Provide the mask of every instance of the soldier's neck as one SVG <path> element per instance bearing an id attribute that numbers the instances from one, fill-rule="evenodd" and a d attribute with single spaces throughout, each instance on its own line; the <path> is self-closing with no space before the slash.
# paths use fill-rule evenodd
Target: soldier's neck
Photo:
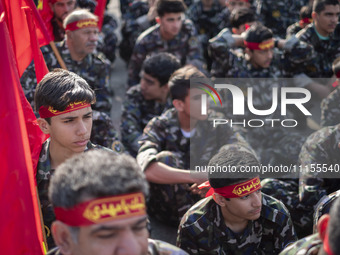
<path id="1" fill-rule="evenodd" d="M 50 144 L 49 153 L 50 160 L 51 164 L 51 169 L 55 169 L 66 160 L 71 157 L 77 154 L 74 153 L 61 148 L 57 145 L 51 140 Z"/>
<path id="2" fill-rule="evenodd" d="M 224 221 L 225 225 L 231 230 L 235 233 L 241 233 L 244 231 L 248 224 L 249 220 L 237 217 L 237 216 L 230 214 L 228 210 L 225 208 L 221 207 L 222 214 Z"/>
<path id="3" fill-rule="evenodd" d="M 180 126 L 180 128 L 184 130 L 185 131 L 191 131 L 196 126 L 197 120 L 192 119 L 186 114 L 182 112 L 178 112 L 178 118 Z"/>
<path id="4" fill-rule="evenodd" d="M 88 54 L 81 54 L 77 53 L 72 44 L 67 41 L 66 41 L 72 60 L 79 62 L 83 60 L 87 55 Z"/>
<path id="5" fill-rule="evenodd" d="M 176 37 L 171 34 L 167 33 L 163 31 L 162 27 L 160 27 L 160 34 L 162 39 L 166 41 L 169 41 L 175 38 Z"/>

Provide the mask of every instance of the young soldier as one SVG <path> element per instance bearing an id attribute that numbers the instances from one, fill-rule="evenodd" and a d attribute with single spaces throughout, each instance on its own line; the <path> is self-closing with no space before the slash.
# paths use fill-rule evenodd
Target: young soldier
<path id="1" fill-rule="evenodd" d="M 92 111 L 91 104 L 94 104 L 96 100 L 94 91 L 90 88 L 86 81 L 74 73 L 60 69 L 56 70 L 47 74 L 38 85 L 35 94 L 35 109 L 39 113 L 38 124 L 42 131 L 51 137 L 44 142 L 41 150 L 37 167 L 36 176 L 38 191 L 41 204 L 44 222 L 46 231 L 49 238 L 49 246 L 53 245 L 53 241 L 50 236 L 50 225 L 54 219 L 54 215 L 50 204 L 47 197 L 47 192 L 50 178 L 53 174 L 56 168 L 63 162 L 74 155 L 80 154 L 87 150 L 97 148 L 101 148 L 90 143 L 90 138 L 92 126 Z"/>
<path id="2" fill-rule="evenodd" d="M 145 60 L 142 67 L 141 79 L 140 84 L 132 87 L 127 91 L 126 100 L 124 101 L 121 120 L 121 135 L 124 146 L 132 156 L 136 156 L 139 148 L 138 142 L 142 136 L 143 130 L 146 125 L 153 117 L 161 115 L 162 112 L 172 107 L 171 100 L 169 96 L 169 90 L 168 81 L 173 72 L 181 67 L 179 60 L 174 56 L 172 54 L 163 52 L 153 55 Z"/>
<path id="3" fill-rule="evenodd" d="M 97 17 L 84 8 L 73 12 L 65 18 L 64 25 L 66 32 L 66 39 L 56 45 L 68 70 L 76 73 L 86 80 L 89 85 L 96 91 L 96 102 L 93 106 L 93 132 L 91 136 L 91 140 L 101 145 L 111 148 L 117 152 L 122 150 L 122 146 L 118 139 L 111 120 L 110 115 L 112 104 L 112 98 L 113 94 L 109 82 L 109 65 L 105 57 L 95 53 L 98 40 L 98 36 L 99 30 L 97 24 Z M 23 74 L 21 78 L 21 82 L 26 97 L 31 104 L 33 104 L 33 97 L 36 85 L 36 79 L 34 69 L 34 64 L 32 63 Z M 56 68 L 61 68 L 50 46 L 42 47 L 43 55 L 49 70 Z"/>
<path id="4" fill-rule="evenodd" d="M 297 254 L 302 255 L 334 255 L 340 253 L 340 245 L 339 241 L 340 237 L 340 199 L 337 198 L 332 207 L 330 211 L 330 214 L 326 214 L 321 217 L 318 222 L 318 232 L 312 235 L 306 237 L 296 242 L 290 246 L 280 253 L 280 255 L 293 255 Z"/>
<path id="5" fill-rule="evenodd" d="M 289 26 L 286 31 L 286 39 L 287 39 L 299 32 L 299 31 L 303 29 L 313 21 L 312 16 L 312 6 L 310 5 L 306 5 L 308 6 L 303 6 L 300 11 L 300 20 Z"/>
<path id="6" fill-rule="evenodd" d="M 158 24 L 149 28 L 140 35 L 137 40 L 129 63 L 128 69 L 129 77 L 128 84 L 131 86 L 139 83 L 140 78 L 139 76 L 142 64 L 147 55 L 159 52 L 168 52 L 173 54 L 180 59 L 182 65 L 187 64 L 193 64 L 202 70 L 203 66 L 203 57 L 199 42 L 197 38 L 197 33 L 193 24 L 190 20 L 184 18 L 184 14 L 186 7 L 182 0 L 161 0 L 157 2 L 157 14 L 156 21 Z"/>
<path id="7" fill-rule="evenodd" d="M 148 239 L 147 220 L 145 201 L 148 191 L 148 186 L 136 162 L 132 157 L 125 155 L 115 155 L 111 152 L 90 151 L 72 158 L 60 165 L 52 179 L 49 191 L 49 198 L 53 205 L 56 219 L 52 226 L 52 233 L 58 247 L 47 254 L 72 255 L 110 255 L 114 254 L 143 255 L 185 255 L 185 252 L 176 247 L 164 242 Z"/>
<path id="8" fill-rule="evenodd" d="M 137 160 L 145 174 L 147 179 L 150 183 L 151 193 L 149 204 L 149 210 L 156 218 L 176 226 L 183 215 L 199 198 L 192 193 L 189 189 L 189 184 L 200 183 L 206 180 L 207 176 L 198 172 L 187 170 L 199 166 L 205 165 L 212 156 L 223 146 L 229 143 L 241 141 L 245 143 L 242 137 L 232 131 L 229 126 L 222 127 L 220 124 L 214 128 L 210 122 L 206 121 L 207 115 L 201 115 L 201 98 L 202 90 L 195 87 L 190 87 L 190 79 L 204 79 L 205 77 L 198 69 L 192 66 L 186 66 L 175 71 L 169 80 L 170 92 L 174 108 L 168 110 L 160 116 L 152 119 L 145 128 L 141 141 L 141 146 L 137 156 Z"/>
<path id="9" fill-rule="evenodd" d="M 203 199 L 190 208 L 186 214 L 182 218 L 179 228 L 177 242 L 177 246 L 192 254 L 277 254 L 292 242 L 296 241 L 296 235 L 291 221 L 289 212 L 281 202 L 267 195 L 261 193 L 261 185 L 259 177 L 253 174 L 236 175 L 232 172 L 228 172 L 224 173 L 216 171 L 211 171 L 209 175 L 209 181 L 212 188 L 207 194 L 207 198 Z M 245 149 L 234 150 L 227 145 L 215 155 L 210 161 L 208 166 L 215 167 L 232 166 L 239 172 L 244 168 L 260 168 L 260 164 L 254 155 Z"/>

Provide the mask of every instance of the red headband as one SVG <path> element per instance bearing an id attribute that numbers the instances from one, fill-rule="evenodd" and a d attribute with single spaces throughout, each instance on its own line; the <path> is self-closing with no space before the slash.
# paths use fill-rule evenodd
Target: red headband
<path id="1" fill-rule="evenodd" d="M 313 22 L 313 19 L 311 18 L 304 18 L 300 20 L 299 22 L 299 26 L 302 28 L 305 26 L 303 25 L 307 25 Z"/>
<path id="2" fill-rule="evenodd" d="M 98 27 L 98 22 L 94 19 L 82 19 L 84 20 L 80 20 L 67 24 L 65 31 L 72 31 L 88 27 Z"/>
<path id="3" fill-rule="evenodd" d="M 271 37 L 271 39 L 264 41 L 260 43 L 250 42 L 244 41 L 244 45 L 251 50 L 265 50 L 270 49 L 274 47 L 274 41 Z"/>
<path id="4" fill-rule="evenodd" d="M 56 116 L 70 112 L 74 111 L 91 106 L 91 104 L 84 102 L 76 102 L 68 105 L 66 109 L 63 111 L 54 110 L 52 106 L 41 106 L 39 110 L 39 114 L 41 118 L 48 118 Z"/>
<path id="5" fill-rule="evenodd" d="M 146 215 L 145 202 L 143 193 L 139 192 L 135 193 L 96 199 L 81 203 L 70 209 L 66 209 L 59 207 L 54 208 L 56 219 L 70 226 L 86 226 L 105 222 L 114 220 L 118 220 L 132 217 Z"/>
<path id="6" fill-rule="evenodd" d="M 334 254 L 331 249 L 329 243 L 329 235 L 327 230 L 326 228 L 326 232 L 325 237 L 323 241 L 323 248 L 325 252 L 329 255 L 334 255 Z"/>
<path id="7" fill-rule="evenodd" d="M 237 184 L 224 187 L 220 188 L 212 188 L 209 183 L 208 181 L 200 185 L 199 186 L 200 189 L 208 187 L 211 187 L 210 190 L 207 192 L 206 197 L 210 196 L 214 193 L 220 194 L 222 196 L 226 198 L 237 198 L 245 196 L 250 194 L 260 189 L 261 185 L 259 177 L 257 177 L 250 180 Z"/>

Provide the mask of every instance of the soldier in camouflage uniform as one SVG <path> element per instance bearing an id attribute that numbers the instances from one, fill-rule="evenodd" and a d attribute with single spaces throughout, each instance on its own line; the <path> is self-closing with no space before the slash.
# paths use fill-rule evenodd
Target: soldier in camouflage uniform
<path id="1" fill-rule="evenodd" d="M 328 95 L 325 99 L 322 100 L 321 105 L 321 126 L 325 127 L 326 126 L 332 126 L 337 124 L 340 123 L 340 88 L 339 84 L 340 72 L 340 56 L 333 61 L 332 68 L 334 74 L 337 80 L 333 83 L 333 87 L 335 87 L 334 91 Z"/>
<path id="2" fill-rule="evenodd" d="M 261 186 L 259 177 L 251 174 L 238 177 L 231 172 L 225 173 L 213 171 L 209 175 L 209 181 L 212 188 L 207 194 L 207 198 L 203 199 L 190 208 L 186 214 L 182 218 L 179 228 L 177 240 L 177 246 L 191 254 L 240 254 L 244 255 L 263 254 L 277 254 L 290 244 L 296 241 L 296 237 L 289 213 L 285 206 L 279 201 L 267 195 L 261 193 Z M 241 151 L 230 150 L 227 146 L 224 150 L 220 150 L 209 162 L 209 166 L 232 166 L 239 170 L 243 167 L 260 167 L 260 164 L 254 155 L 246 151 Z"/>
<path id="3" fill-rule="evenodd" d="M 339 230 L 340 228 L 340 200 L 336 199 L 331 209 L 329 215 L 323 215 L 318 222 L 318 233 L 308 236 L 296 242 L 290 246 L 280 253 L 280 255 L 328 255 L 339 254 L 340 250 L 340 246 L 339 242 L 340 234 Z"/>
<path id="4" fill-rule="evenodd" d="M 300 41 L 304 42 L 313 47 L 313 53 L 309 61 L 306 61 L 294 67 L 299 70 L 302 73 L 299 75 L 301 86 L 307 88 L 321 98 L 325 98 L 331 91 L 331 87 L 327 78 L 333 77 L 332 67 L 331 69 L 334 59 L 340 56 L 340 24 L 338 24 L 338 19 L 340 12 L 340 3 L 336 0 L 314 0 L 312 16 L 313 18 L 313 24 L 308 25 L 305 29 L 302 30 L 296 35 Z M 324 78 L 324 81 L 318 81 L 312 80 L 312 78 Z"/>
<path id="5" fill-rule="evenodd" d="M 106 147 L 112 148 L 118 152 L 124 149 L 119 141 L 117 134 L 110 118 L 110 114 L 112 103 L 112 98 L 113 94 L 109 82 L 109 65 L 105 57 L 94 53 L 98 38 L 98 27 L 86 27 L 73 31 L 67 29 L 67 38 L 63 41 L 56 44 L 61 56 L 65 63 L 67 69 L 78 74 L 88 82 L 92 89 L 96 90 L 96 102 L 92 109 L 99 112 L 94 112 L 94 124 L 92 137 L 92 141 Z M 36 80 L 34 68 L 34 63 L 32 62 L 22 76 L 20 80 L 26 97 L 33 107 L 33 97 L 36 85 Z M 42 51 L 46 64 L 49 70 L 60 67 L 60 66 L 50 46 L 44 46 Z M 65 21 L 65 28 L 68 23 L 72 24 L 72 19 L 80 22 L 87 18 L 95 18 L 95 16 L 86 10 L 78 10 L 71 13 Z M 90 35 L 86 35 L 86 41 L 82 37 L 90 31 Z"/>
<path id="6" fill-rule="evenodd" d="M 138 38 L 136 43 L 129 63 L 128 70 L 129 79 L 127 83 L 131 86 L 139 83 L 140 78 L 139 76 L 142 64 L 145 58 L 149 55 L 159 52 L 168 52 L 173 54 L 180 59 L 182 65 L 187 64 L 193 64 L 203 70 L 203 57 L 199 42 L 197 38 L 197 33 L 193 23 L 189 20 L 184 18 L 184 13 L 186 8 L 182 0 L 161 0 L 157 2 L 157 9 L 158 17 L 156 17 L 157 25 L 151 27 L 142 33 Z"/>
<path id="7" fill-rule="evenodd" d="M 299 20 L 299 12 L 302 7 L 308 4 L 309 0 L 284 0 L 286 1 L 278 0 L 280 1 L 274 0 L 257 0 L 254 2 L 256 9 L 256 11 L 259 17 L 259 19 L 264 25 L 272 30 L 274 35 L 285 39 L 286 34 L 286 30 L 288 26 L 294 23 Z"/>
<path id="8" fill-rule="evenodd" d="M 152 119 L 145 128 L 141 141 L 141 146 L 137 156 L 137 160 L 150 183 L 151 193 L 148 209 L 150 213 L 158 219 L 176 226 L 183 215 L 200 197 L 192 193 L 189 189 L 189 183 L 200 183 L 205 181 L 207 177 L 195 171 L 187 170 L 200 166 L 204 166 L 215 153 L 223 146 L 230 143 L 241 142 L 246 143 L 239 134 L 235 133 L 228 127 L 217 126 L 215 129 L 206 119 L 206 115 L 201 115 L 200 110 L 200 100 L 196 99 L 203 93 L 197 88 L 190 88 L 190 78 L 204 78 L 204 75 L 192 66 L 185 66 L 175 72 L 169 80 L 170 92 L 175 108 L 170 109 L 160 116 Z"/>
<path id="9" fill-rule="evenodd" d="M 138 142 L 142 136 L 144 128 L 153 117 L 161 115 L 162 112 L 172 107 L 171 100 L 169 96 L 169 90 L 168 81 L 172 73 L 181 67 L 179 60 L 174 56 L 172 54 L 163 52 L 151 56 L 144 61 L 142 69 L 142 75 L 141 83 L 130 88 L 127 92 L 123 105 L 121 120 L 121 130 L 122 142 L 127 151 L 133 156 L 136 157 L 139 147 Z"/>
<path id="10" fill-rule="evenodd" d="M 68 158 L 72 156 L 94 148 L 100 148 L 89 141 L 92 125 L 92 113 L 91 106 L 95 101 L 95 93 L 89 86 L 84 79 L 73 73 L 60 69 L 56 69 L 56 71 L 47 74 L 38 85 L 35 96 L 35 108 L 39 113 L 41 118 L 38 119 L 39 126 L 44 133 L 50 135 L 50 138 L 46 140 L 42 146 L 37 167 L 36 176 L 39 197 L 41 205 L 44 223 L 48 239 L 49 246 L 53 246 L 53 240 L 50 234 L 50 226 L 55 217 L 47 196 L 49 181 L 57 166 Z M 72 108 L 71 105 L 79 105 L 82 107 Z"/>
<path id="11" fill-rule="evenodd" d="M 300 11 L 300 20 L 289 26 L 286 31 L 286 39 L 288 39 L 292 36 L 295 35 L 301 30 L 306 27 L 306 26 L 312 22 L 312 15 L 311 17 L 312 11 L 312 6 L 310 5 L 306 6 L 303 6 Z"/>
<path id="12" fill-rule="evenodd" d="M 57 220 L 53 224 L 53 235 L 58 247 L 47 254 L 68 254 L 73 255 L 80 254 L 89 255 L 118 254 L 141 255 L 188 255 L 184 251 L 165 242 L 148 239 L 147 219 L 145 199 L 148 194 L 148 185 L 137 163 L 132 157 L 125 155 L 115 155 L 111 152 L 90 151 L 75 157 L 59 166 L 51 181 L 49 192 L 49 198 L 53 205 Z M 99 218 L 94 214 L 99 209 L 101 213 Z M 82 208 L 78 206 L 88 204 L 87 208 Z M 95 210 L 91 205 L 95 206 Z"/>

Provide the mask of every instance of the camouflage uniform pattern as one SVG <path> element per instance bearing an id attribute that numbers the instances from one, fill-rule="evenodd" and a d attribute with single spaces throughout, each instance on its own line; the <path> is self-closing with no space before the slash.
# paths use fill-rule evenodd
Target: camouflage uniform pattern
<path id="1" fill-rule="evenodd" d="M 187 253 L 179 248 L 175 246 L 170 244 L 163 241 L 158 240 L 148 239 L 148 255 L 187 255 Z M 58 247 L 48 252 L 48 255 L 62 255 Z"/>
<path id="2" fill-rule="evenodd" d="M 249 221 L 247 226 L 243 233 L 239 235 L 232 231 L 225 225 L 220 206 L 216 204 L 212 197 L 205 198 L 194 205 L 183 217 L 179 227 L 177 241 L 177 246 L 191 254 L 233 254 L 237 255 L 272 254 L 277 254 L 290 244 L 297 240 L 289 213 L 283 204 L 279 201 L 262 193 L 262 207 L 260 219 Z"/>
<path id="3" fill-rule="evenodd" d="M 201 166 L 206 165 L 213 155 L 224 145 L 239 142 L 248 145 L 238 133 L 234 133 L 230 128 L 226 127 L 216 126 L 219 128 L 213 129 L 211 124 L 207 122 L 199 122 L 196 126 L 195 136 L 188 138 L 183 136 L 179 123 L 176 110 L 173 108 L 167 111 L 160 116 L 152 119 L 145 128 L 141 141 L 141 146 L 138 153 L 137 160 L 144 172 L 151 162 L 161 162 L 173 167 L 181 169 L 189 169 L 193 166 Z M 149 210 L 157 219 L 177 225 L 184 213 L 196 202 L 200 199 L 200 197 L 192 195 L 187 184 L 181 184 L 167 185 L 150 183 L 150 193 Z M 211 135 L 207 136 L 208 132 Z"/>
<path id="4" fill-rule="evenodd" d="M 85 57 L 83 61 L 79 62 L 72 60 L 69 50 L 66 45 L 66 41 L 56 43 L 57 48 L 69 71 L 73 72 L 85 79 L 96 94 L 96 103 L 92 106 L 93 110 L 93 125 L 91 138 L 94 143 L 110 148 L 112 148 L 118 145 L 117 149 L 113 149 L 118 152 L 123 150 L 123 145 L 119 142 L 118 135 L 113 126 L 112 121 L 109 116 L 111 111 L 113 93 L 109 84 L 109 64 L 105 57 L 101 55 L 89 54 Z M 35 89 L 37 84 L 36 80 L 34 63 L 32 62 L 24 72 L 20 80 L 26 97 L 34 110 L 34 97 Z M 50 46 L 45 46 L 41 48 L 47 66 L 50 71 L 56 68 L 61 68 Z"/>
<path id="5" fill-rule="evenodd" d="M 126 150 L 133 156 L 136 156 L 139 148 L 138 142 L 143 134 L 143 130 L 150 120 L 154 117 L 161 115 L 163 111 L 164 111 L 172 107 L 172 103 L 169 97 L 164 105 L 154 100 L 145 100 L 141 92 L 141 85 L 136 85 L 127 90 L 125 101 L 124 99 L 121 120 L 121 126 L 120 126 L 122 141 Z"/>
<path id="6" fill-rule="evenodd" d="M 321 103 L 321 126 L 325 127 L 328 126 L 332 126 L 340 123 L 340 86 L 337 86 L 334 91 L 327 96 Z"/>
<path id="7" fill-rule="evenodd" d="M 308 236 L 300 240 L 299 240 L 281 252 L 280 255 L 297 255 L 295 254 L 302 255 L 314 255 L 318 254 L 319 251 L 323 244 L 319 237 L 319 233 L 317 233 L 310 236 Z"/>
<path id="8" fill-rule="evenodd" d="M 47 238 L 48 246 L 50 248 L 55 246 L 50 229 L 52 223 L 55 219 L 53 208 L 48 198 L 48 190 L 50 179 L 56 169 L 51 169 L 50 152 L 49 153 L 50 147 L 50 138 L 44 142 L 41 150 L 37 167 L 37 172 L 36 176 L 37 186 L 41 207 L 45 229 L 46 234 Z M 85 151 L 95 149 L 107 149 L 98 145 L 95 145 L 89 142 Z"/>
<path id="9" fill-rule="evenodd" d="M 340 25 L 339 22 L 334 31 L 329 37 L 329 40 L 321 40 L 318 36 L 315 29 L 313 24 L 310 24 L 302 30 L 296 35 L 299 40 L 304 42 L 312 46 L 314 50 L 312 55 L 309 61 L 305 61 L 302 65 L 297 66 L 301 71 L 303 73 L 309 77 L 314 78 L 330 78 L 333 74 L 332 67 L 332 63 L 340 54 Z"/>
<path id="10" fill-rule="evenodd" d="M 265 26 L 273 30 L 274 35 L 284 38 L 286 34 L 286 28 L 290 25 L 294 23 L 299 20 L 299 15 L 301 7 L 302 7 L 308 4 L 308 0 L 286 0 L 284 1 L 280 0 L 256 0 L 255 3 L 257 15 L 258 15 L 260 20 Z"/>
<path id="11" fill-rule="evenodd" d="M 286 31 L 286 39 L 288 39 L 292 36 L 297 34 L 298 32 L 302 30 L 302 28 L 300 26 L 299 22 L 294 22 L 296 23 L 292 24 L 289 26 L 288 27 Z"/>
<path id="12" fill-rule="evenodd" d="M 160 28 L 159 24 L 154 25 L 142 33 L 137 39 L 128 67 L 128 75 L 129 79 L 128 82 L 129 86 L 138 84 L 140 79 L 139 75 L 143 62 L 147 56 L 155 53 L 164 52 L 172 53 L 181 61 L 182 65 L 187 64 L 193 64 L 203 71 L 203 57 L 199 41 L 198 41 L 196 29 L 191 21 L 186 18 L 183 22 L 180 32 L 172 39 L 168 41 L 163 40 L 160 33 Z"/>

